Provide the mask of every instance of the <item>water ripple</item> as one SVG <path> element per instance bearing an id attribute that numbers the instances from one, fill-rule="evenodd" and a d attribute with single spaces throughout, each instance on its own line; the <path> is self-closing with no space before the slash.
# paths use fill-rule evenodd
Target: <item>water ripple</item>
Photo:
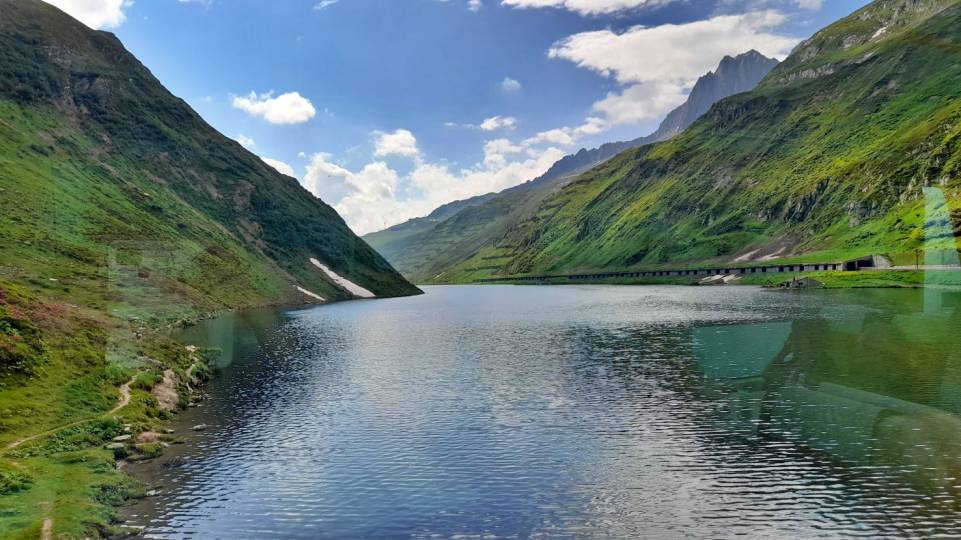
<path id="1" fill-rule="evenodd" d="M 213 427 L 142 470 L 162 493 L 129 509 L 128 518 L 151 538 L 561 538 L 944 538 L 961 536 L 958 394 L 961 384 L 958 336 L 957 297 L 945 292 L 933 314 L 913 291 L 827 296 L 772 293 L 748 288 L 510 287 L 445 287 L 418 298 L 344 304 L 285 314 L 253 312 L 211 325 L 202 340 L 225 348 L 225 356 L 204 406 L 186 413 L 180 424 L 206 423 Z M 941 325 L 919 337 L 913 328 Z M 912 362 L 899 361 L 910 349 Z"/>

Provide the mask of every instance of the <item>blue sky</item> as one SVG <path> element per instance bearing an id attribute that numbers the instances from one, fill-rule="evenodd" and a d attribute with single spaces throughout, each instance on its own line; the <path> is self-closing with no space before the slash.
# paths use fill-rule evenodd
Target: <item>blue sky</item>
<path id="1" fill-rule="evenodd" d="M 361 235 L 426 213 L 444 202 L 506 188 L 538 176 L 559 157 L 578 149 L 648 134 L 671 108 L 680 103 L 696 77 L 714 68 L 723 56 L 753 49 L 780 57 L 818 29 L 864 5 L 866 0 L 301 0 L 48 0 L 94 27 L 110 30 L 175 94 L 183 98 L 220 132 L 239 140 L 337 209 Z"/>

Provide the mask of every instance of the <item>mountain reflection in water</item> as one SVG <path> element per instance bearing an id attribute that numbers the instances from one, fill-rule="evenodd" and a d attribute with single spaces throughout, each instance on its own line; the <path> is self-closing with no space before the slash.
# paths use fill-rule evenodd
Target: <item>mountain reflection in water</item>
<path id="1" fill-rule="evenodd" d="M 694 337 L 696 357 L 705 376 L 705 394 L 719 403 L 719 421 L 730 429 L 749 436 L 783 439 L 821 452 L 848 465 L 878 467 L 917 486 L 942 491 L 955 503 L 961 476 L 961 384 L 961 322 L 958 293 L 930 290 L 908 296 L 885 291 L 814 292 L 824 304 L 818 316 L 785 322 L 695 328 Z"/>

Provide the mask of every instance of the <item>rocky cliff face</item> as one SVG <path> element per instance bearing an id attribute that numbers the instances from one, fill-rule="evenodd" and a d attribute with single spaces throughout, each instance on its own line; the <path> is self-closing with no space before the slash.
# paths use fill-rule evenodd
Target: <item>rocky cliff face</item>
<path id="1" fill-rule="evenodd" d="M 678 134 L 691 125 L 708 111 L 716 103 L 725 98 L 754 89 L 768 73 L 778 65 L 777 60 L 769 58 L 753 50 L 736 57 L 724 57 L 716 70 L 701 77 L 694 86 L 685 104 L 670 113 L 662 123 L 655 135 L 657 141 L 666 140 Z"/>

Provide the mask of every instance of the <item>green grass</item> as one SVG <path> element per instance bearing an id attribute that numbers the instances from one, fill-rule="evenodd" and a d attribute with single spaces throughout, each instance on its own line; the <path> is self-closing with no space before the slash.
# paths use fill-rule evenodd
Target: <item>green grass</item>
<path id="1" fill-rule="evenodd" d="M 873 270 L 854 272 L 806 272 L 800 273 L 795 276 L 783 275 L 750 275 L 743 278 L 739 283 L 747 285 L 777 286 L 796 277 L 814 279 L 821 283 L 824 288 L 835 289 L 882 288 L 961 287 L 961 272 L 949 271 L 898 271 Z"/>
<path id="2" fill-rule="evenodd" d="M 22 316 L 40 329 L 45 348 L 44 357 L 32 363 L 32 369 L 0 371 L 0 449 L 31 435 L 45 434 L 12 450 L 0 450 L 0 538 L 35 538 L 44 519 L 53 518 L 55 533 L 71 539 L 108 532 L 115 515 L 114 505 L 140 492 L 135 482 L 115 469 L 115 453 L 102 447 L 113 438 L 125 432 L 124 425 L 129 425 L 131 433 L 158 430 L 171 415 L 159 409 L 149 390 L 159 381 L 155 363 L 175 367 L 182 373 L 191 360 L 186 350 L 155 329 L 147 329 L 139 340 L 131 334 L 107 336 L 116 323 L 97 311 L 88 312 L 104 318 L 90 320 L 86 311 L 45 301 L 10 283 L 0 282 L 8 301 L 20 308 Z M 156 457 L 161 447 L 154 445 L 136 445 L 119 456 L 139 459 Z M 116 387 L 134 377 L 129 405 L 109 416 L 120 397 Z M 112 361 L 108 349 L 121 340 L 133 360 L 120 364 Z"/>

